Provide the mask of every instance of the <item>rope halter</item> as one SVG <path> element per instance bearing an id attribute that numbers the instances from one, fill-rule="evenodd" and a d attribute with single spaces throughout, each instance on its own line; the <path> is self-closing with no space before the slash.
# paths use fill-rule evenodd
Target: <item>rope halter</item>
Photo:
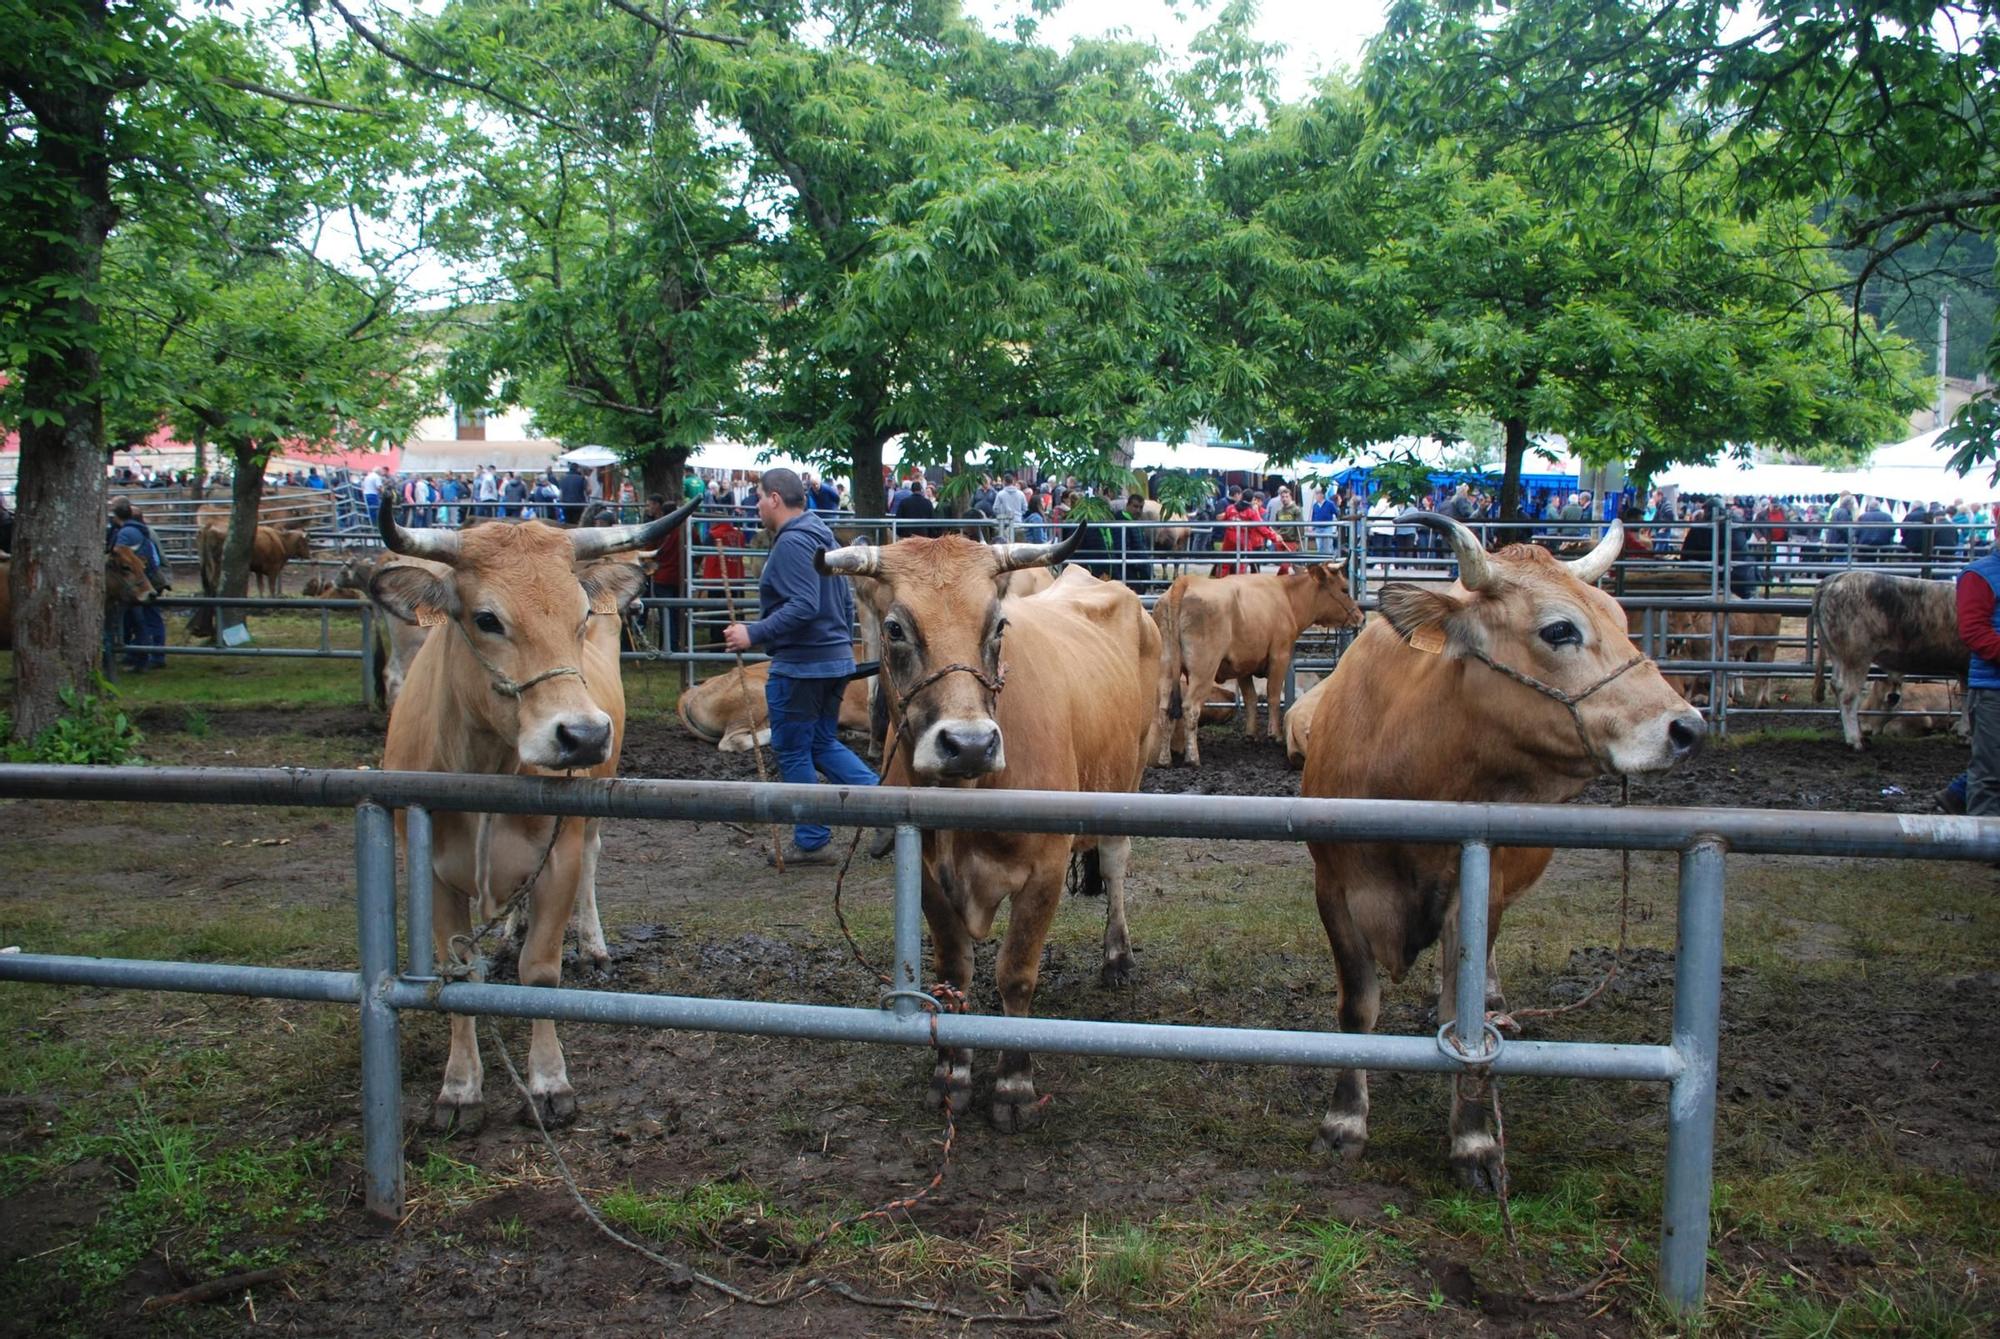
<path id="1" fill-rule="evenodd" d="M 467 650 L 486 673 L 495 693 L 520 701 L 527 690 L 551 679 L 564 676 L 576 676 L 581 682 L 585 679 L 581 670 L 574 666 L 560 665 L 520 682 L 513 680 L 483 656 L 460 622 L 455 618 L 448 620 L 459 633 Z"/>
<path id="2" fill-rule="evenodd" d="M 1582 721 L 1581 704 L 1591 696 L 1637 666 L 1651 662 L 1642 652 L 1637 654 L 1578 693 L 1572 694 L 1498 662 L 1477 648 L 1467 647 L 1466 653 L 1501 675 L 1524 685 L 1564 706 L 1570 717 L 1586 753 L 1599 768 L 1601 775 L 1616 775 L 1616 770 L 1607 755 L 1601 753 L 1593 743 Z"/>

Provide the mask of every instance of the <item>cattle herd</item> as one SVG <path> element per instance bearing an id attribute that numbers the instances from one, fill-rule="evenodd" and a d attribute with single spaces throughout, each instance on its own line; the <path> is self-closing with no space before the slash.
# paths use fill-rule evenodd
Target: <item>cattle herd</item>
<path id="1" fill-rule="evenodd" d="M 1390 581 L 1377 590 L 1380 615 L 1367 621 L 1332 563 L 1272 575 L 1180 575 L 1148 614 L 1134 591 L 1070 562 L 1082 528 L 1058 544 L 984 543 L 954 535 L 839 547 L 819 554 L 822 570 L 850 578 L 862 634 L 855 657 L 880 669 L 849 684 L 840 725 L 870 732 L 885 783 L 997 790 L 1136 792 L 1147 766 L 1198 765 L 1201 709 L 1217 688 L 1235 684 L 1252 735 L 1264 695 L 1270 738 L 1283 741 L 1307 796 L 1546 804 L 1573 798 L 1597 778 L 1668 770 L 1700 746 L 1707 726 L 1691 703 L 1707 682 L 1667 678 L 1635 644 L 1627 612 L 1597 585 L 1622 550 L 1616 523 L 1591 552 L 1566 562 L 1531 544 L 1490 552 L 1457 520 L 1418 515 L 1456 557 L 1456 583 Z M 388 769 L 613 776 L 624 743 L 620 618 L 644 586 L 644 568 L 613 555 L 656 551 L 694 506 L 643 525 L 566 530 L 538 522 L 439 530 L 404 527 L 385 497 L 379 557 L 349 560 L 312 593 L 365 595 L 384 615 Z M 939 979 L 970 998 L 975 948 L 1008 910 L 994 970 L 1006 1014 L 1031 1013 L 1047 933 L 1071 873 L 1107 896 L 1101 978 L 1119 984 L 1134 970 L 1123 901 L 1131 839 L 1048 834 L 925 832 L 922 894 Z M 518 972 L 524 985 L 558 984 L 563 931 L 574 919 L 585 956 L 608 958 L 595 903 L 598 821 L 445 813 L 435 817 L 433 939 L 441 962 L 462 958 L 474 923 L 525 913 Z M 1380 1008 L 1379 972 L 1399 981 L 1429 946 L 1456 957 L 1457 848 L 1377 842 L 1310 845 L 1317 905 L 1337 972 L 1341 1031 L 1371 1031 Z M 1898 702 L 1902 675 L 1965 675 L 1950 584 L 1853 569 L 1824 581 L 1813 600 L 1816 681 L 1831 667 L 1846 742 L 1861 747 L 1860 711 Z M 744 665 L 683 692 L 678 715 L 692 736 L 730 752 L 769 742 L 763 665 Z M 484 1076 L 472 1020 L 456 1016 L 433 1126 L 464 1129 L 482 1120 Z M 577 1108 L 553 1022 L 534 1022 L 525 1086 L 544 1123 L 568 1121 Z M 1491 1185 L 1500 1151 L 1486 1105 L 1453 1094 L 1450 1162 L 1467 1184 Z M 1368 1075 L 1341 1071 L 1314 1147 L 1350 1159 L 1368 1142 Z M 1312 627 L 1360 630 L 1330 676 L 1308 684 L 1286 720 L 1281 693 L 1299 637 Z M 1490 935 L 1550 864 L 1550 849 L 1496 850 L 1488 891 Z M 1001 1056 L 989 1116 L 1010 1132 L 1040 1118 L 1031 1055 Z M 1725 610 L 1729 644 L 1747 660 L 1775 657 L 1777 615 Z M 974 1087 L 968 1051 L 939 1052 L 931 1097 L 964 1111 Z M 304 532 L 260 525 L 254 550 L 275 594 L 284 559 L 303 556 Z M 1674 614 L 1666 629 L 1670 658 L 1697 658 L 1717 631 L 1711 614 Z M 107 556 L 109 601 L 152 599 L 139 559 L 122 548 Z M 221 526 L 201 533 L 204 586 L 221 561 Z M 1455 974 L 1444 972 L 1438 1017 L 1455 1016 Z M 1488 1005 L 1504 1007 L 1488 941 Z M 4 556 L 0 554 L 0 637 L 6 633 Z"/>

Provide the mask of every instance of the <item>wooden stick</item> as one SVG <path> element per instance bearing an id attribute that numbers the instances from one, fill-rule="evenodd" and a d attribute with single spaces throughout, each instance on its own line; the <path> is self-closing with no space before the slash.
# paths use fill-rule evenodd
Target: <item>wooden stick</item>
<path id="1" fill-rule="evenodd" d="M 218 1298 L 276 1281 L 285 1271 L 281 1268 L 265 1268 L 216 1278 L 174 1293 L 149 1298 L 142 1305 L 141 1312 L 149 1314 L 180 1306 L 202 1304 Z"/>

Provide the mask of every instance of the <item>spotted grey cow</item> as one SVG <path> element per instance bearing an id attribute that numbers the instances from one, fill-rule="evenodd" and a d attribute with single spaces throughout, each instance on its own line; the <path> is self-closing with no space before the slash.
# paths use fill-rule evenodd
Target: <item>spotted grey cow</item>
<path id="1" fill-rule="evenodd" d="M 1824 701 L 1824 674 L 1830 665 L 1838 697 L 1844 739 L 1853 750 L 1864 748 L 1859 715 L 1872 665 L 1900 675 L 1967 677 L 1970 653 L 1958 635 L 1954 582 L 1925 580 L 1860 569 L 1849 569 L 1822 582 L 1815 594 L 1812 612 L 1815 635 L 1814 701 Z"/>

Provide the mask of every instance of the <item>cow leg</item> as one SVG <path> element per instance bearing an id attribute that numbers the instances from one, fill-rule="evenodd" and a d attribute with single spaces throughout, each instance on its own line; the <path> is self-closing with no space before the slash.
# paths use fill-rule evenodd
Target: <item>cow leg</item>
<path id="1" fill-rule="evenodd" d="M 1031 1016 L 1044 942 L 1060 901 L 1066 861 L 1052 861 L 1053 869 L 1036 868 L 1012 899 L 1007 932 L 999 951 L 996 972 L 1004 1013 L 1011 1018 Z M 1003 1051 L 997 1072 L 991 1113 L 994 1126 L 1007 1134 L 1025 1131 L 1040 1123 L 1043 1112 L 1033 1082 L 1033 1056 L 1025 1051 Z"/>
<path id="2" fill-rule="evenodd" d="M 1338 1021 L 1341 1032 L 1353 1034 L 1371 1033 L 1379 1015 L 1380 987 L 1372 952 L 1348 910 L 1345 891 L 1315 855 L 1315 898 L 1332 949 L 1339 985 Z M 1369 1102 L 1366 1070 L 1346 1069 L 1336 1072 L 1333 1096 L 1311 1146 L 1313 1153 L 1354 1161 L 1366 1148 Z"/>
<path id="3" fill-rule="evenodd" d="M 473 1017 L 449 1014 L 450 1047 L 442 1085 L 430 1118 L 430 1128 L 440 1133 L 474 1133 L 484 1124 L 483 1067 Z M 470 895 L 444 882 L 441 871 L 434 870 L 435 892 L 432 915 L 435 962 L 451 962 L 451 939 L 471 933 Z"/>
<path id="4" fill-rule="evenodd" d="M 1266 689 L 1266 703 L 1270 741 L 1282 745 L 1285 738 L 1283 725 L 1285 684 L 1289 672 L 1291 660 L 1289 649 L 1270 657 L 1265 677 Z"/>
<path id="5" fill-rule="evenodd" d="M 1103 960 L 1100 979 L 1104 987 L 1123 987 L 1129 985 L 1134 966 L 1125 913 L 1125 883 L 1131 848 L 1130 837 L 1100 839 L 1097 850 L 1107 903 L 1103 948 Z"/>
<path id="6" fill-rule="evenodd" d="M 560 984 L 562 942 L 573 906 L 563 906 L 564 901 L 574 902 L 581 855 L 559 847 L 531 896 L 529 922 L 519 958 L 518 974 L 522 986 L 556 987 Z M 537 1019 L 532 1021 L 526 1080 L 528 1099 L 522 1110 L 522 1121 L 533 1124 L 538 1116 L 544 1126 L 566 1125 L 575 1118 L 576 1104 L 553 1020 Z"/>
<path id="7" fill-rule="evenodd" d="M 1238 678 L 1239 699 L 1243 713 L 1244 733 L 1245 740 L 1252 741 L 1256 738 L 1258 721 L 1258 695 L 1255 682 L 1255 677 L 1246 675 Z"/>
<path id="8" fill-rule="evenodd" d="M 924 912 L 933 937 L 935 971 L 939 981 L 952 987 L 969 1000 L 972 988 L 974 964 L 974 940 L 960 913 L 927 868 L 923 883 Z M 932 1111 L 948 1099 L 953 1116 L 961 1115 L 970 1107 L 972 1051 L 968 1048 L 938 1048 L 928 1101 Z"/>
<path id="9" fill-rule="evenodd" d="M 1490 1123 L 1491 1075 L 1464 1073 L 1454 1079 L 1450 1120 L 1451 1143 L 1450 1164 L 1461 1183 L 1473 1191 L 1490 1192 L 1497 1186 L 1503 1155 Z M 1456 962 L 1459 950 L 1458 909 L 1455 899 L 1441 928 L 1438 951 L 1442 974 L 1438 1013 L 1440 1022 L 1456 1021 L 1458 1007 Z M 1493 952 L 1501 911 L 1497 885 L 1489 905 L 1487 954 L 1488 995 L 1494 983 Z M 1472 1044 L 1484 1046 L 1484 1031 Z"/>
<path id="10" fill-rule="evenodd" d="M 1843 738 L 1850 748 L 1859 751 L 1864 747 L 1859 715 L 1861 703 L 1867 687 L 1867 666 L 1863 667 L 1858 674 L 1851 673 L 1844 667 L 1836 663 L 1833 672 L 1838 699 Z"/>
<path id="11" fill-rule="evenodd" d="M 601 976 L 609 973 L 610 955 L 601 924 L 595 892 L 595 876 L 601 848 L 601 820 L 592 819 L 585 823 L 573 921 L 575 926 L 581 955 L 589 961 L 592 971 Z"/>

